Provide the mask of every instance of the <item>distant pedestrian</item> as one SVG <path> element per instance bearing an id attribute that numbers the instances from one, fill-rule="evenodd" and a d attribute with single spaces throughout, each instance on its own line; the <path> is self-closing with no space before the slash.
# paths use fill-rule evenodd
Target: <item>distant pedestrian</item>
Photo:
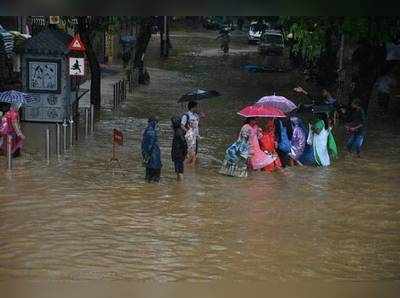
<path id="1" fill-rule="evenodd" d="M 378 78 L 374 86 L 375 87 L 377 91 L 377 95 L 378 103 L 381 109 L 381 113 L 383 114 L 387 114 L 389 107 L 390 97 L 392 88 L 395 86 L 396 82 L 392 75 L 389 73 L 387 73 L 382 76 Z"/>
<path id="2" fill-rule="evenodd" d="M 160 178 L 161 170 L 162 166 L 161 159 L 161 154 L 158 141 L 158 121 L 155 117 L 150 117 L 148 121 L 148 125 L 143 134 L 142 142 L 141 146 L 142 150 L 142 155 L 145 167 L 146 167 L 146 176 L 145 178 L 147 182 L 159 182 Z"/>
<path id="3" fill-rule="evenodd" d="M 174 133 L 172 144 L 171 155 L 173 163 L 174 161 L 175 172 L 177 175 L 177 180 L 180 181 L 182 180 L 184 171 L 184 161 L 188 152 L 188 148 L 185 136 L 185 132 L 181 126 L 181 119 L 182 118 L 178 117 L 171 118 L 172 126 Z"/>
<path id="4" fill-rule="evenodd" d="M 366 115 L 364 111 L 361 106 L 361 102 L 357 99 L 352 101 L 350 114 L 345 125 L 348 135 L 349 136 L 346 145 L 349 152 L 351 153 L 355 151 L 360 158 L 361 149 L 364 139 L 366 131 Z"/>

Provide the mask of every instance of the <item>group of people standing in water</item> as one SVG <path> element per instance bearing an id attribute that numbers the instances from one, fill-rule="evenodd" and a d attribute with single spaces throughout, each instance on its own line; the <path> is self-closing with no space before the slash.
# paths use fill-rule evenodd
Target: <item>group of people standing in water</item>
<path id="1" fill-rule="evenodd" d="M 219 172 L 225 175 L 239 177 L 247 177 L 249 171 L 259 171 L 272 172 L 277 171 L 287 166 L 315 166 L 328 167 L 338 156 L 338 150 L 332 130 L 335 121 L 329 117 L 316 117 L 313 122 L 306 125 L 297 113 L 292 113 L 285 118 L 246 118 L 236 141 L 228 147 Z M 174 132 L 171 149 L 171 155 L 178 181 L 182 180 L 185 166 L 195 164 L 200 136 L 199 131 L 199 121 L 203 115 L 197 111 L 197 102 L 188 102 L 188 111 L 181 116 L 171 117 L 171 126 Z M 162 167 L 161 154 L 158 142 L 158 119 L 151 117 L 148 121 L 148 125 L 143 134 L 142 145 L 142 155 L 146 172 L 146 182 L 159 182 Z M 348 108 L 340 108 L 340 113 L 345 123 L 346 132 L 348 136 L 346 146 L 349 152 L 354 152 L 360 155 L 366 129 L 366 117 L 359 100 L 355 99 Z"/>
<path id="2" fill-rule="evenodd" d="M 185 162 L 189 166 L 193 166 L 196 162 L 198 150 L 198 142 L 201 138 L 199 132 L 199 119 L 205 115 L 197 111 L 198 103 L 193 101 L 188 103 L 188 111 L 181 116 L 175 116 L 171 118 L 171 126 L 173 130 L 173 136 L 171 150 L 171 158 L 173 162 L 178 181 L 182 180 L 185 166 Z M 161 153 L 158 142 L 158 120 L 154 117 L 150 117 L 148 121 L 148 125 L 143 134 L 142 143 L 142 156 L 146 170 L 146 176 L 145 178 L 147 182 L 158 182 L 160 179 L 162 165 L 161 158 Z"/>
<path id="3" fill-rule="evenodd" d="M 219 173 L 231 176 L 242 177 L 247 177 L 248 170 L 272 172 L 280 169 L 286 166 L 305 165 L 310 165 L 329 166 L 331 162 L 331 158 L 336 158 L 337 154 L 336 144 L 330 127 L 326 128 L 323 120 L 319 120 L 307 128 L 298 116 L 292 116 L 285 120 L 275 119 L 267 119 L 264 125 L 260 126 L 260 120 L 256 118 L 247 118 L 239 134 L 239 139 L 227 148 L 226 155 Z"/>
<path id="4" fill-rule="evenodd" d="M 262 120 L 264 118 L 246 118 L 245 122 L 241 129 L 237 140 L 228 147 L 222 166 L 219 172 L 228 176 L 247 177 L 249 171 L 260 171 L 273 172 L 287 166 L 305 165 L 327 167 L 338 157 L 338 150 L 332 130 L 334 123 L 333 119 L 329 117 L 316 117 L 313 122 L 306 126 L 303 120 L 298 115 L 294 114 L 285 118 L 269 118 Z M 349 152 L 355 152 L 359 157 L 365 134 L 366 116 L 357 99 L 353 100 L 349 108 L 341 108 L 340 112 L 345 123 L 347 138 L 346 146 Z"/>

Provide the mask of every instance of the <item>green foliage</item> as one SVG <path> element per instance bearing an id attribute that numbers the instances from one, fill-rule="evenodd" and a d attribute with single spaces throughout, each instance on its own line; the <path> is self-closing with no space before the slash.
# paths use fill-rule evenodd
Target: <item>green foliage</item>
<path id="1" fill-rule="evenodd" d="M 118 33 L 121 27 L 121 24 L 130 24 L 134 25 L 139 24 L 143 17 L 133 16 L 72 16 L 64 16 L 60 17 L 67 27 L 75 29 L 77 26 L 79 21 L 83 23 L 81 25 L 85 26 L 87 30 L 94 33 L 99 32 L 104 32 L 106 31 L 112 33 Z"/>
<path id="2" fill-rule="evenodd" d="M 305 59 L 312 62 L 316 60 L 322 53 L 325 42 L 325 31 L 321 24 L 311 19 L 299 19 L 292 23 L 288 31 L 293 34 L 293 38 L 296 42 L 293 47 L 293 51 L 296 53 L 300 53 Z"/>
<path id="3" fill-rule="evenodd" d="M 293 49 L 295 53 L 300 53 L 307 60 L 313 62 L 318 58 L 325 49 L 327 37 L 328 33 L 335 35 L 337 39 L 342 33 L 355 42 L 362 41 L 366 41 L 375 44 L 389 41 L 400 34 L 400 17 L 282 17 L 279 21 L 288 32 L 292 33 L 295 42 Z"/>

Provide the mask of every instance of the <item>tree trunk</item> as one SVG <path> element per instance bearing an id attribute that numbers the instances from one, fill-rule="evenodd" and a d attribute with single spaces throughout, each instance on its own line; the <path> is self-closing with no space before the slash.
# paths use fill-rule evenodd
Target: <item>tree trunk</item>
<path id="1" fill-rule="evenodd" d="M 353 78 L 355 85 L 353 96 L 359 98 L 361 101 L 362 106 L 367 113 L 370 101 L 370 99 L 372 94 L 373 88 L 375 82 L 378 77 L 385 60 L 384 53 L 379 45 L 373 45 L 368 42 L 361 44 L 359 48 L 355 52 L 352 60 L 357 66 L 357 70 L 354 75 Z"/>
<path id="2" fill-rule="evenodd" d="M 160 35 L 160 57 L 163 57 L 164 55 L 164 43 L 165 45 L 164 39 L 164 35 L 162 30 L 161 29 L 159 33 Z"/>
<path id="3" fill-rule="evenodd" d="M 91 42 L 91 29 L 89 25 L 86 17 L 78 17 L 78 31 L 86 48 L 86 53 L 88 60 L 91 73 L 90 98 L 91 103 L 94 104 L 96 109 L 100 109 L 101 105 L 101 71 L 99 63 L 96 55 L 93 49 Z"/>
<path id="4" fill-rule="evenodd" d="M 167 58 L 169 55 L 169 51 L 171 47 L 169 35 L 169 17 L 159 17 L 159 23 L 158 21 L 160 32 L 160 57 L 162 57 Z"/>
<path id="5" fill-rule="evenodd" d="M 169 35 L 170 29 L 170 17 L 167 17 L 166 35 L 167 51 L 167 58 L 169 55 L 169 50 L 172 49 L 172 45 L 170 41 L 170 33 Z"/>
<path id="6" fill-rule="evenodd" d="M 144 71 L 144 64 L 143 60 L 149 41 L 150 41 L 153 22 L 153 17 L 146 17 L 141 20 L 138 33 L 137 42 L 135 48 L 135 56 L 133 62 L 133 67 L 139 69 L 139 83 L 144 83 L 145 76 Z"/>

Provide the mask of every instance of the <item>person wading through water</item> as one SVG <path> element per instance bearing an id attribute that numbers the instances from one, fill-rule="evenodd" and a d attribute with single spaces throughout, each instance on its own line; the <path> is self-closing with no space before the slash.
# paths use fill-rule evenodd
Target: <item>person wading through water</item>
<path id="1" fill-rule="evenodd" d="M 2 119 L 0 126 L 0 135 L 3 139 L 2 144 L 0 151 L 5 154 L 7 151 L 7 140 L 10 135 L 11 137 L 11 151 L 12 157 L 16 157 L 20 156 L 24 143 L 25 137 L 21 130 L 20 125 L 20 119 L 19 114 L 20 104 L 12 104 L 9 110 L 5 114 Z"/>
<path id="2" fill-rule="evenodd" d="M 141 145 L 143 161 L 146 169 L 146 173 L 145 180 L 148 182 L 159 182 L 160 178 L 161 170 L 162 166 L 161 159 L 161 154 L 158 141 L 158 120 L 151 116 L 148 120 L 148 125 L 143 134 L 142 143 Z"/>
<path id="3" fill-rule="evenodd" d="M 175 172 L 177 175 L 177 180 L 180 181 L 183 179 L 184 167 L 184 161 L 186 157 L 188 150 L 187 143 L 185 137 L 185 132 L 181 126 L 181 119 L 182 118 L 178 117 L 171 118 L 172 127 L 174 131 L 173 141 L 172 142 L 171 157 L 175 167 Z"/>
<path id="4" fill-rule="evenodd" d="M 200 138 L 199 131 L 199 124 L 200 116 L 197 110 L 198 104 L 194 101 L 190 101 L 188 104 L 188 111 L 182 116 L 181 120 L 181 124 L 182 128 L 185 132 L 185 136 L 188 148 L 188 151 L 186 161 L 188 165 L 194 165 L 196 161 L 197 157 L 198 149 L 198 142 Z"/>
<path id="5" fill-rule="evenodd" d="M 362 144 L 363 144 L 366 131 L 366 114 L 362 107 L 361 108 L 361 103 L 359 99 L 354 99 L 351 104 L 351 109 L 349 117 L 346 122 L 345 127 L 348 134 L 348 139 L 346 144 L 347 150 L 351 153 L 355 151 L 358 157 L 360 157 Z"/>

